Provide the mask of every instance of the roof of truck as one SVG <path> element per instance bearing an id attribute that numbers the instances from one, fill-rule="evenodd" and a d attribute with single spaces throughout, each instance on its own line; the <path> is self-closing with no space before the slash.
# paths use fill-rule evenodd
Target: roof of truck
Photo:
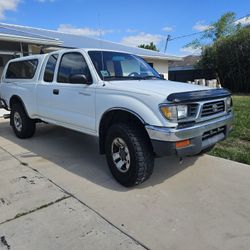
<path id="1" fill-rule="evenodd" d="M 27 60 L 38 59 L 43 58 L 51 54 L 62 53 L 73 52 L 86 51 L 84 52 L 95 51 L 112 52 L 117 52 L 121 53 L 132 54 L 132 53 L 121 51 L 106 49 L 87 48 L 80 48 L 78 49 L 62 49 L 48 53 L 44 54 L 37 54 L 23 57 L 19 57 L 11 60 L 12 61 L 23 61 Z"/>
<path id="2" fill-rule="evenodd" d="M 10 60 L 7 64 L 11 63 L 12 62 L 23 61 L 32 60 L 36 59 L 41 60 L 46 56 L 48 55 L 46 54 L 37 54 L 35 55 L 34 55 L 22 57 L 15 58 Z"/>

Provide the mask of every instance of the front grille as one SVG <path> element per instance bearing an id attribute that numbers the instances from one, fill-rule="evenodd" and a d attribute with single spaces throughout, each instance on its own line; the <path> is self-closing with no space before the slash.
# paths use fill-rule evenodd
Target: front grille
<path id="1" fill-rule="evenodd" d="M 225 111 L 225 105 L 224 101 L 217 101 L 213 102 L 205 103 L 202 108 L 202 110 L 201 117 L 205 117 L 220 113 Z"/>
<path id="2" fill-rule="evenodd" d="M 198 104 L 189 104 L 188 107 L 188 117 L 196 117 L 198 106 Z"/>
<path id="3" fill-rule="evenodd" d="M 225 126 L 221 127 L 218 128 L 214 129 L 213 129 L 209 131 L 204 132 L 204 134 L 202 136 L 202 140 L 205 140 L 221 133 L 224 133 L 224 135 L 226 130 Z"/>

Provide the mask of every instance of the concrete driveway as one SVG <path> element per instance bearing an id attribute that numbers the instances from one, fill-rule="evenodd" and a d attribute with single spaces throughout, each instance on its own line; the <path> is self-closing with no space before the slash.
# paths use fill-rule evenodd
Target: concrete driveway
<path id="1" fill-rule="evenodd" d="M 194 157 L 186 158 L 181 166 L 175 157 L 162 158 L 156 160 L 154 173 L 149 181 L 135 188 L 127 189 L 116 183 L 110 173 L 106 164 L 105 157 L 98 154 L 98 143 L 94 138 L 69 130 L 51 125 L 39 124 L 37 132 L 33 138 L 26 140 L 17 139 L 13 134 L 8 122 L 1 120 L 0 125 L 0 148 L 12 159 L 18 160 L 22 167 L 34 171 L 45 179 L 40 188 L 44 187 L 48 195 L 41 197 L 47 202 L 60 200 L 51 206 L 61 204 L 60 198 L 74 203 L 77 211 L 84 209 L 80 206 L 86 206 L 93 216 L 97 216 L 96 220 L 101 220 L 106 226 L 104 227 L 110 238 L 96 238 L 96 242 L 103 242 L 104 246 L 110 245 L 110 249 L 119 248 L 119 244 L 123 242 L 123 247 L 157 249 L 250 249 L 250 166 L 205 155 L 201 157 Z M 42 233 L 51 222 L 51 216 L 47 216 L 50 207 L 39 209 L 38 213 L 45 213 L 39 220 L 33 220 L 33 225 L 27 225 L 27 229 L 34 226 L 32 233 L 39 239 L 39 232 Z M 69 234 L 70 242 L 75 241 L 84 244 L 84 240 L 78 240 L 77 229 L 85 222 L 85 217 L 78 214 L 71 222 L 69 214 L 65 217 L 70 226 L 74 225 L 75 239 L 73 233 Z M 15 229 L 19 223 L 16 219 L 0 225 L 0 233 L 5 230 L 11 235 L 14 226 L 10 224 L 16 222 Z M 62 230 L 67 224 L 59 226 L 59 215 L 54 220 L 54 230 Z M 46 189 L 46 181 L 49 181 L 59 189 L 52 192 Z M 54 233 L 42 241 L 53 242 L 56 236 Z M 10 169 L 8 161 L 1 163 L 0 169 Z M 43 217 L 42 227 L 34 224 L 40 222 Z M 22 235 L 22 229 L 20 225 L 18 233 Z M 24 220 L 29 214 L 17 219 Z M 94 245 L 88 245 L 90 249 L 94 249 Z M 63 244 L 57 249 L 63 249 Z M 7 210 L 3 213 L 12 213 Z M 11 239 L 16 240 L 14 235 Z"/>

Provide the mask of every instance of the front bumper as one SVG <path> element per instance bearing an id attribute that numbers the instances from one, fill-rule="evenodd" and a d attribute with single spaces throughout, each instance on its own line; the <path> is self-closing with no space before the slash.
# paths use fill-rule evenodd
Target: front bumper
<path id="1" fill-rule="evenodd" d="M 233 113 L 231 112 L 228 114 L 223 116 L 216 119 L 211 120 L 196 124 L 192 126 L 184 128 L 175 128 L 159 127 L 148 125 L 145 126 L 152 143 L 154 150 L 155 154 L 158 156 L 177 154 L 181 156 L 190 155 L 194 155 L 224 139 L 227 137 L 231 129 L 233 120 Z M 190 145 L 186 147 L 176 149 L 175 142 L 190 139 Z"/>

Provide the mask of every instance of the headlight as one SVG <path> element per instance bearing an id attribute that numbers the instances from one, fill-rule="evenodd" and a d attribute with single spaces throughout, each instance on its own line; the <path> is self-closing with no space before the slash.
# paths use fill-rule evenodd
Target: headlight
<path id="1" fill-rule="evenodd" d="M 232 102 L 232 98 L 231 97 L 227 97 L 226 102 L 226 110 L 229 111 L 231 110 L 233 103 Z"/>
<path id="2" fill-rule="evenodd" d="M 180 119 L 187 118 L 188 114 L 188 109 L 187 105 L 163 105 L 159 107 L 164 117 L 171 121 L 177 122 Z"/>

